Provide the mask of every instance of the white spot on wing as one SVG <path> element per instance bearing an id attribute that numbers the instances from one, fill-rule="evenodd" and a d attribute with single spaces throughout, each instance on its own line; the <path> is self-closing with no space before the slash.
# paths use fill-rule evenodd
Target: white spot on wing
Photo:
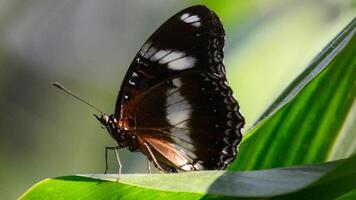
<path id="1" fill-rule="evenodd" d="M 188 16 L 189 18 L 189 14 L 187 13 L 185 13 L 179 17 L 181 18 L 179 19 L 183 20 L 187 18 Z"/>
<path id="2" fill-rule="evenodd" d="M 143 51 L 141 52 L 146 52 L 150 47 L 151 46 L 151 42 L 149 41 L 147 42 L 146 42 L 143 46 L 141 50 Z"/>
<path id="3" fill-rule="evenodd" d="M 180 78 L 176 78 L 172 80 L 172 82 L 175 86 L 176 87 L 168 90 L 167 89 L 166 107 L 166 117 L 167 121 L 169 124 L 178 128 L 187 128 L 188 126 L 188 122 L 187 120 L 191 118 L 191 112 L 192 112 L 190 103 L 187 100 L 181 93 L 178 88 L 182 86 L 182 82 Z M 178 90 L 174 95 L 168 95 L 172 93 L 172 91 L 175 91 Z"/>
<path id="4" fill-rule="evenodd" d="M 201 25 L 201 23 L 199 22 L 195 22 L 191 24 L 192 26 L 196 27 L 200 27 Z"/>
<path id="5" fill-rule="evenodd" d="M 194 16 L 191 16 L 187 18 L 186 18 L 182 20 L 187 23 L 191 23 L 196 22 L 200 20 L 200 17 L 196 15 L 192 15 Z"/>
<path id="6" fill-rule="evenodd" d="M 190 131 L 186 129 L 175 128 L 171 128 L 170 131 L 171 135 L 177 138 L 179 138 L 190 144 L 194 143 L 193 142 L 193 139 L 189 136 Z M 194 148 L 194 146 L 192 145 L 188 145 L 192 148 Z"/>
<path id="7" fill-rule="evenodd" d="M 145 52 L 144 57 L 148 59 L 149 58 L 158 51 L 157 50 L 155 47 L 150 47 L 146 53 Z"/>
<path id="8" fill-rule="evenodd" d="M 184 57 L 183 57 L 168 63 L 168 68 L 174 70 L 182 70 L 191 68 L 195 65 L 196 61 L 196 59 L 194 57 L 186 56 Z"/>
<path id="9" fill-rule="evenodd" d="M 193 169 L 192 165 L 188 164 L 186 164 L 182 166 L 181 169 L 185 171 L 189 171 L 193 170 Z"/>
<path id="10" fill-rule="evenodd" d="M 173 85 L 178 88 L 182 86 L 182 81 L 178 78 L 176 78 L 172 80 Z"/>
<path id="11" fill-rule="evenodd" d="M 166 56 L 162 58 L 159 62 L 161 64 L 165 64 L 169 62 L 182 57 L 186 55 L 184 54 L 186 53 L 178 51 L 174 51 L 172 52 Z"/>
<path id="12" fill-rule="evenodd" d="M 204 168 L 200 163 L 196 163 L 195 165 L 194 163 L 194 168 L 197 170 L 203 170 Z"/>
<path id="13" fill-rule="evenodd" d="M 185 110 L 181 111 L 176 111 L 172 114 L 166 116 L 167 119 L 170 125 L 183 128 L 184 126 L 185 128 L 187 124 L 183 124 L 187 122 L 185 120 L 189 119 L 191 114 L 191 110 Z"/>
<path id="14" fill-rule="evenodd" d="M 185 100 L 183 99 L 185 98 L 180 98 L 184 100 L 185 101 L 179 102 L 178 102 L 174 100 L 171 100 L 176 102 L 173 102 L 173 104 L 169 106 L 170 111 L 171 110 L 180 111 L 190 111 L 191 107 L 189 103 Z M 174 115 L 176 113 L 170 113 L 172 114 L 168 114 L 170 115 Z"/>
<path id="15" fill-rule="evenodd" d="M 155 61 L 154 62 L 160 59 L 169 53 L 170 53 L 170 50 L 161 50 L 156 53 L 151 57 L 151 61 Z"/>

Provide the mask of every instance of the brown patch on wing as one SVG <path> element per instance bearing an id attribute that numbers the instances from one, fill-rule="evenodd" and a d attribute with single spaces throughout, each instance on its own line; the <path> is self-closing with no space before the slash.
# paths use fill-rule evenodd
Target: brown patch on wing
<path id="1" fill-rule="evenodd" d="M 166 165 L 172 166 L 172 167 L 180 169 L 180 166 L 183 166 L 189 163 L 187 159 L 182 152 L 181 152 L 176 148 L 174 148 L 174 144 L 168 141 L 157 138 L 151 137 L 140 137 L 139 141 L 143 143 L 145 142 L 152 148 L 153 152 L 153 153 L 155 157 L 159 163 L 163 163 Z M 148 152 L 147 149 L 141 149 L 141 151 L 149 157 L 151 157 Z M 143 144 L 141 148 L 145 148 Z"/>

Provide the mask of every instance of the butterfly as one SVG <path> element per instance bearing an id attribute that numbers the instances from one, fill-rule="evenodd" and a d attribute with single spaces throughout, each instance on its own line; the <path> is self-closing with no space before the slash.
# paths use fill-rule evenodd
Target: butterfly
<path id="1" fill-rule="evenodd" d="M 104 113 L 96 117 L 117 143 L 117 147 L 107 147 L 107 149 L 115 149 L 126 148 L 133 152 L 138 151 L 142 153 L 160 170 L 167 173 L 172 172 L 202 170 L 223 170 L 235 159 L 237 152 L 237 147 L 242 138 L 241 130 L 244 124 L 244 119 L 239 111 L 239 107 L 228 84 L 223 63 L 224 31 L 222 24 L 217 15 L 205 6 L 198 5 L 184 9 L 170 18 L 153 33 L 138 52 L 127 71 L 119 92 L 114 115 L 108 115 Z M 119 163 L 119 175 L 121 172 L 121 163 L 115 150 Z"/>

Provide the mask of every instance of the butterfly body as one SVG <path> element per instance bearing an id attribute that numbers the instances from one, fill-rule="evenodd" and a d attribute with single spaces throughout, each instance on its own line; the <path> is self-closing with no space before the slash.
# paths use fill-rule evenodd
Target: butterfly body
<path id="1" fill-rule="evenodd" d="M 110 134 L 117 142 L 119 147 L 125 147 L 132 151 L 140 151 L 164 171 L 169 172 L 200 170 L 223 169 L 235 158 L 238 144 L 242 139 L 241 130 L 244 120 L 240 113 L 237 102 L 232 95 L 232 91 L 227 82 L 223 61 L 224 30 L 220 21 L 216 14 L 204 6 L 194 6 L 183 10 L 172 17 L 159 28 L 147 41 L 135 57 L 128 70 L 121 86 L 116 105 L 115 114 L 109 116 L 105 114 L 97 118 L 108 130 Z"/>

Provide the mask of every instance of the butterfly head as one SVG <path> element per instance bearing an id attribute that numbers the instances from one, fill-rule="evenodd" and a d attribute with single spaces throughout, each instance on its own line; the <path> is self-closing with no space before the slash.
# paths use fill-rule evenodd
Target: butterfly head
<path id="1" fill-rule="evenodd" d="M 118 126 L 117 124 L 117 120 L 114 114 L 110 115 L 108 115 L 104 113 L 103 112 L 100 116 L 93 114 L 96 118 L 101 124 L 101 126 L 103 129 L 107 129 L 107 130 L 112 138 L 113 137 L 118 143 L 118 146 L 121 147 L 127 147 L 131 150 L 133 151 L 137 149 L 138 148 L 137 144 L 130 141 L 130 143 L 128 144 L 124 134 Z"/>
<path id="2" fill-rule="evenodd" d="M 106 128 L 110 128 L 114 127 L 115 122 L 116 124 L 116 119 L 114 115 L 108 115 L 104 113 L 99 116 L 95 114 L 93 114 L 96 118 L 101 124 L 103 126 Z"/>

